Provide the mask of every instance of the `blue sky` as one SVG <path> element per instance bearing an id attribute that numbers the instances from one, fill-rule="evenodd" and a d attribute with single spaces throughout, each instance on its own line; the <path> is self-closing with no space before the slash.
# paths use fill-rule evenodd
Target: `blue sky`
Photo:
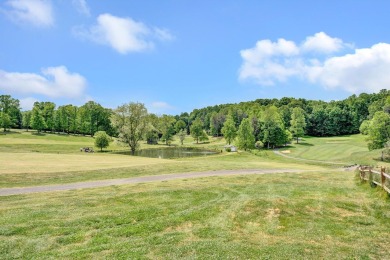
<path id="1" fill-rule="evenodd" d="M 373 0 L 313 1 L 300 0 L 244 1 L 204 1 L 168 0 L 164 1 L 80 0 L 0 0 L 0 94 L 9 94 L 20 100 L 24 109 L 29 109 L 34 101 L 52 101 L 59 105 L 69 104 L 80 105 L 91 99 L 110 109 L 131 101 L 145 103 L 149 111 L 158 114 L 177 114 L 210 105 L 247 101 L 259 98 L 301 97 L 309 99 L 334 100 L 343 99 L 353 94 L 377 92 L 390 87 L 390 2 Z"/>

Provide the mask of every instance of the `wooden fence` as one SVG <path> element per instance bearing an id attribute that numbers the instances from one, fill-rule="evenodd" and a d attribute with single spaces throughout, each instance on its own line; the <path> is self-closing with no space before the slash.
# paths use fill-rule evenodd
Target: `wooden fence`
<path id="1" fill-rule="evenodd" d="M 371 187 L 381 186 L 390 196 L 390 174 L 385 173 L 385 167 L 380 167 L 380 171 L 376 171 L 371 168 L 372 167 L 366 166 L 361 166 L 358 168 L 360 172 L 360 177 L 362 180 L 369 181 Z"/>

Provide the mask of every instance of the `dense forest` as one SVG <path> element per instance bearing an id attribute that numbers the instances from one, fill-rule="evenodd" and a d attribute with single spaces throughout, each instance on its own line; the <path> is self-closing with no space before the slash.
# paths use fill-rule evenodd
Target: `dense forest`
<path id="1" fill-rule="evenodd" d="M 231 129 L 238 131 L 244 119 L 250 122 L 250 126 L 255 142 L 259 141 L 270 147 L 278 146 L 296 137 L 298 142 L 298 137 L 304 134 L 314 136 L 331 136 L 361 133 L 368 134 L 373 125 L 383 125 L 385 132 L 379 143 L 371 142 L 371 149 L 383 147 L 384 141 L 390 140 L 390 90 L 383 89 L 378 93 L 353 95 L 344 100 L 328 102 L 298 98 L 262 99 L 234 104 L 224 104 L 195 109 L 190 113 L 185 112 L 175 116 L 147 114 L 147 125 L 143 138 L 152 144 L 162 140 L 168 144 L 174 135 L 182 131 L 189 135 L 191 127 L 203 130 L 201 135 L 225 136 L 229 134 L 229 129 L 223 125 L 230 125 Z M 72 134 L 93 135 L 98 131 L 104 131 L 113 137 L 119 134 L 112 121 L 115 110 L 105 108 L 92 100 L 81 106 L 67 105 L 57 107 L 53 102 L 35 102 L 31 111 L 21 111 L 19 101 L 8 95 L 0 95 L 0 125 L 5 131 L 10 128 L 33 129 L 39 131 Z"/>

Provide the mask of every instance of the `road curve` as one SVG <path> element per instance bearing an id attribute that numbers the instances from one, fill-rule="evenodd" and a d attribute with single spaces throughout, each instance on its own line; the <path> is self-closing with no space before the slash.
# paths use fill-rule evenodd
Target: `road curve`
<path id="1" fill-rule="evenodd" d="M 194 172 L 173 174 L 159 175 L 136 177 L 130 178 L 116 179 L 82 182 L 65 184 L 55 185 L 36 186 L 26 187 L 4 188 L 0 188 L 0 196 L 5 196 L 44 192 L 64 191 L 90 188 L 105 187 L 115 185 L 133 184 L 140 183 L 172 180 L 181 179 L 196 178 L 216 176 L 242 175 L 255 174 L 289 173 L 303 172 L 305 170 L 281 169 L 243 169 L 241 170 L 224 170 L 201 172 Z"/>

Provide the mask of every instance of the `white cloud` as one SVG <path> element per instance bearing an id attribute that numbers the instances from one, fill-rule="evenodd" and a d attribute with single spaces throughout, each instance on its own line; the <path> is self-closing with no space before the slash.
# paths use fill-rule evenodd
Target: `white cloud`
<path id="1" fill-rule="evenodd" d="M 166 113 L 174 109 L 174 107 L 167 103 L 162 101 L 151 102 L 150 106 L 148 106 L 151 113 L 160 114 Z"/>
<path id="2" fill-rule="evenodd" d="M 137 22 L 130 18 L 117 17 L 110 14 L 103 14 L 98 16 L 97 20 L 97 24 L 88 29 L 82 28 L 75 29 L 75 33 L 79 36 L 86 38 L 100 44 L 107 45 L 111 47 L 123 55 L 131 52 L 140 52 L 152 49 L 154 48 L 154 39 L 165 40 L 172 40 L 173 36 L 165 29 L 151 28 L 141 22 Z"/>
<path id="3" fill-rule="evenodd" d="M 51 27 L 54 23 L 54 17 L 51 2 L 48 0 L 10 0 L 4 3 L 7 7 L 3 12 L 13 21 L 17 23 L 24 24 L 31 24 L 38 27 Z"/>
<path id="4" fill-rule="evenodd" d="M 66 67 L 62 66 L 57 67 L 50 67 L 42 70 L 42 75 L 31 73 L 8 72 L 0 70 L 0 90 L 6 91 L 7 93 L 28 94 L 38 94 L 50 97 L 65 97 L 70 98 L 81 97 L 83 94 L 87 84 L 85 78 L 78 74 L 69 72 Z"/>
<path id="5" fill-rule="evenodd" d="M 341 39 L 329 37 L 326 33 L 322 32 L 318 32 L 313 36 L 308 36 L 302 45 L 302 49 L 306 51 L 310 51 L 324 53 L 330 53 L 337 52 L 344 48 L 346 46 Z"/>
<path id="6" fill-rule="evenodd" d="M 328 88 L 341 88 L 353 93 L 358 93 L 368 91 L 377 92 L 384 88 L 389 88 L 390 84 L 390 79 L 389 75 L 390 67 L 390 44 L 384 43 L 374 44 L 371 48 L 357 49 L 356 48 L 355 53 L 342 56 L 329 58 L 320 66 L 309 67 L 307 70 L 308 79 L 312 82 L 319 83 Z"/>
<path id="7" fill-rule="evenodd" d="M 276 42 L 272 42 L 268 40 L 259 41 L 254 48 L 243 50 L 241 52 L 241 56 L 243 60 L 239 73 L 239 80 L 250 80 L 259 85 L 273 85 L 278 82 L 285 82 L 294 77 L 315 84 L 319 84 L 328 89 L 343 89 L 351 93 L 372 92 L 376 92 L 381 89 L 390 87 L 390 78 L 388 74 L 390 70 L 390 44 L 384 43 L 380 43 L 368 48 L 351 50 L 353 45 L 344 43 L 341 39 L 332 38 L 323 33 L 318 33 L 313 36 L 309 36 L 302 44 L 298 46 L 293 42 L 280 39 Z M 344 51 L 344 53 L 337 55 L 334 53 Z M 313 58 L 314 53 L 318 55 Z"/>
<path id="8" fill-rule="evenodd" d="M 289 59 L 289 57 L 296 57 L 299 53 L 299 49 L 295 43 L 291 41 L 287 41 L 284 39 L 280 39 L 274 43 L 269 40 L 262 40 L 257 42 L 255 47 L 250 49 L 242 50 L 241 55 L 244 60 L 244 63 L 240 70 L 240 79 L 244 80 L 249 78 L 254 79 L 256 83 L 263 85 L 273 85 L 275 81 L 284 81 L 289 77 L 296 74 L 296 65 L 297 61 Z M 279 60 L 282 56 L 283 60 Z"/>
<path id="9" fill-rule="evenodd" d="M 72 3 L 73 5 L 80 14 L 84 15 L 89 17 L 91 14 L 90 15 L 90 10 L 88 5 L 86 1 L 87 0 L 72 0 Z"/>

